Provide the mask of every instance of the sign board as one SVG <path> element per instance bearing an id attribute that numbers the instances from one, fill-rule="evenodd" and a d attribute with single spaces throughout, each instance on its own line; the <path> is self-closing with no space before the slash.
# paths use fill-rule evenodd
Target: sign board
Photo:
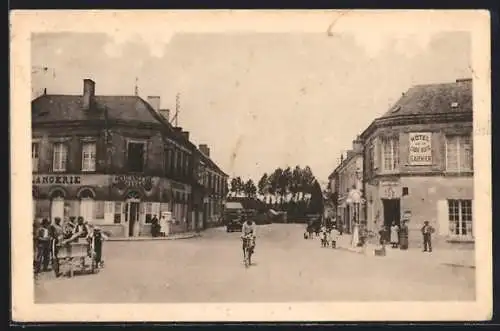
<path id="1" fill-rule="evenodd" d="M 412 215 L 411 211 L 407 210 L 403 212 L 403 214 L 402 218 L 405 220 L 409 220 L 411 219 L 411 215 Z"/>
<path id="2" fill-rule="evenodd" d="M 32 179 L 32 185 L 49 185 L 53 184 L 60 185 L 82 185 L 82 180 L 81 176 L 75 175 L 34 175 Z"/>
<path id="3" fill-rule="evenodd" d="M 124 190 L 127 188 L 137 188 L 142 187 L 146 191 L 151 191 L 153 187 L 152 177 L 148 177 L 129 175 L 118 175 L 113 178 L 113 186 L 120 190 Z"/>
<path id="4" fill-rule="evenodd" d="M 381 182 L 380 185 L 380 198 L 383 199 L 397 199 L 401 197 L 401 188 L 398 182 Z"/>
<path id="5" fill-rule="evenodd" d="M 431 143 L 432 133 L 428 132 L 410 132 L 409 135 L 409 165 L 432 165 L 432 148 Z"/>

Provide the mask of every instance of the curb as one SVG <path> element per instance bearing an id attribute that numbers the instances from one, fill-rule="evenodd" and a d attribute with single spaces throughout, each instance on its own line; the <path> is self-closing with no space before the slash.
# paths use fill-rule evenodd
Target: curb
<path id="1" fill-rule="evenodd" d="M 144 241 L 160 241 L 177 240 L 190 239 L 198 237 L 201 237 L 201 234 L 192 234 L 188 235 L 181 236 L 159 237 L 139 237 L 127 238 L 111 237 L 106 241 L 122 241 L 120 242 L 127 241 L 131 242 Z"/>
<path id="2" fill-rule="evenodd" d="M 447 266 L 454 267 L 458 267 L 472 269 L 476 269 L 476 266 L 474 265 L 469 265 L 457 263 L 446 262 L 442 262 L 441 264 Z"/>

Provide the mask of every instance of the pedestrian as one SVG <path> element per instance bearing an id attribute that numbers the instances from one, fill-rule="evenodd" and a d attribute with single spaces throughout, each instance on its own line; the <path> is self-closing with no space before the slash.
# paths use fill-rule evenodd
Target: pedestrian
<path id="1" fill-rule="evenodd" d="M 378 233 L 379 233 L 379 242 L 381 246 L 385 245 L 386 241 L 386 226 L 383 224 L 382 224 Z"/>
<path id="2" fill-rule="evenodd" d="M 421 229 L 421 230 L 423 237 L 423 241 L 424 247 L 423 251 L 426 252 L 432 252 L 432 239 L 431 237 L 434 232 L 434 227 L 430 226 L 428 221 L 424 221 L 424 225 Z"/>
<path id="3" fill-rule="evenodd" d="M 50 234 L 50 223 L 48 219 L 44 218 L 40 227 L 37 232 L 37 256 L 36 261 L 35 272 L 38 273 L 41 271 L 47 271 L 50 260 L 50 245 L 51 241 Z"/>
<path id="4" fill-rule="evenodd" d="M 64 231 L 63 227 L 61 223 L 61 218 L 57 217 L 54 219 L 54 223 L 50 227 L 51 246 L 52 258 L 54 270 L 56 277 L 60 277 L 58 258 L 59 249 L 60 245 L 64 239 Z"/>
<path id="5" fill-rule="evenodd" d="M 394 222 L 393 222 L 390 229 L 390 243 L 391 241 L 392 248 L 397 248 L 399 244 L 399 226 Z"/>
<path id="6" fill-rule="evenodd" d="M 168 223 L 167 225 L 167 219 L 165 215 L 162 215 L 159 222 L 159 227 L 160 235 L 161 237 L 165 237 L 168 233 L 167 232 Z"/>
<path id="7" fill-rule="evenodd" d="M 155 214 L 151 220 L 151 233 L 153 237 L 158 237 L 160 234 L 160 226 L 159 221 L 156 215 Z"/>
<path id="8" fill-rule="evenodd" d="M 400 236 L 400 249 L 403 250 L 407 250 L 408 248 L 408 237 L 409 231 L 406 218 L 401 221 L 401 227 L 399 232 Z"/>

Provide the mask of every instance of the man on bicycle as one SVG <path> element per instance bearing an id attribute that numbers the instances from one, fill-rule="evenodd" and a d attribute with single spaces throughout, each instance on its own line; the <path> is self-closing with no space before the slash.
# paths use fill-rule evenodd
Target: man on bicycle
<path id="1" fill-rule="evenodd" d="M 246 238 L 250 238 L 251 240 L 251 247 L 252 255 L 255 251 L 255 247 L 256 231 L 256 223 L 249 219 L 245 221 L 246 218 L 243 214 L 242 219 L 243 223 L 242 228 L 242 233 L 241 237 L 242 239 Z M 244 241 L 243 243 L 243 252 L 245 248 L 244 245 Z"/>

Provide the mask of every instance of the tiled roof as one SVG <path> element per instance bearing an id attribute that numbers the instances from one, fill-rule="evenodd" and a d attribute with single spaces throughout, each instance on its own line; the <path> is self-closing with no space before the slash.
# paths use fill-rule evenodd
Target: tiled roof
<path id="1" fill-rule="evenodd" d="M 396 116 L 426 114 L 462 112 L 472 112 L 472 80 L 464 80 L 452 83 L 421 85 L 417 85 L 409 89 L 394 105 L 389 111 L 384 114 L 381 118 L 388 118 Z"/>
<path id="2" fill-rule="evenodd" d="M 56 122 L 86 120 L 93 120 L 104 119 L 104 110 L 107 109 L 109 120 L 115 120 L 136 121 L 153 124 L 159 124 L 160 122 L 157 118 L 153 109 L 144 100 L 137 96 L 95 96 L 94 101 L 94 105 L 95 109 L 88 111 L 83 108 L 83 100 L 82 96 L 76 95 L 43 95 L 32 101 L 32 123 Z"/>
<path id="3" fill-rule="evenodd" d="M 225 172 L 221 170 L 219 166 L 211 159 L 203 153 L 202 152 L 198 150 L 198 152 L 201 156 L 201 159 L 206 163 L 208 167 L 217 172 L 225 176 L 228 176 Z"/>

